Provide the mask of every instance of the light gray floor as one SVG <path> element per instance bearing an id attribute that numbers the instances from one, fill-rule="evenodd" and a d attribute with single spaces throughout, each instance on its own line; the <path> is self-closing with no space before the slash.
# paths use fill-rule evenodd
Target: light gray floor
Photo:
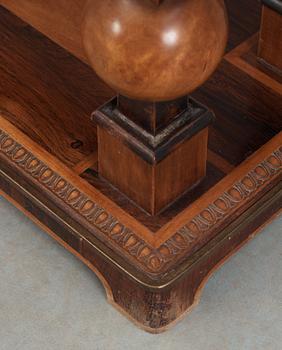
<path id="1" fill-rule="evenodd" d="M 103 288 L 93 273 L 79 261 L 40 230 L 28 219 L 0 196 L 0 350 L 7 350 L 106 350 L 133 349 L 152 350 L 156 349 L 169 350 L 179 349 L 194 350 L 282 350 L 282 216 L 275 221 L 216 272 L 206 285 L 199 306 L 171 331 L 160 335 L 151 335 L 136 328 L 107 303 Z"/>

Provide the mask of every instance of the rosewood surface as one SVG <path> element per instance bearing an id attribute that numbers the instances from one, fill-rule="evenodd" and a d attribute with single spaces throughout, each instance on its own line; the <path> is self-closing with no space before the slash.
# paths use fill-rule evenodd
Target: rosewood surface
<path id="1" fill-rule="evenodd" d="M 206 174 L 208 127 L 214 118 L 213 113 L 195 101 L 186 97 L 186 104 L 183 108 L 179 105 L 180 112 L 176 114 L 174 110 L 175 102 L 172 102 L 172 111 L 167 113 L 171 118 L 162 128 L 148 131 L 139 125 L 141 119 L 137 117 L 137 122 L 134 114 L 135 108 L 142 104 L 137 102 L 129 115 L 124 115 L 119 107 L 117 98 L 115 98 L 93 113 L 93 118 L 97 124 L 98 143 L 98 171 L 100 176 L 108 181 L 149 214 L 156 215 L 174 202 L 187 191 L 199 184 L 204 178 Z M 150 120 L 149 110 L 142 120 L 148 116 Z M 157 103 L 156 108 L 160 108 L 161 103 Z M 146 103 L 141 103 L 145 106 L 140 110 L 145 109 Z M 165 124 L 164 119 L 160 123 Z"/>
<path id="2" fill-rule="evenodd" d="M 0 10 L 0 109 L 0 185 L 3 195 L 16 205 L 38 224 L 97 273 L 105 287 L 109 301 L 141 327 L 155 333 L 165 330 L 188 311 L 199 299 L 199 294 L 210 274 L 281 209 L 282 188 L 281 80 L 275 73 L 256 63 L 255 54 L 257 48 L 260 6 L 254 1 L 239 1 L 228 1 L 231 29 L 227 55 L 211 79 L 192 95 L 217 113 L 217 119 L 210 128 L 207 175 L 201 185 L 192 189 L 164 211 L 154 216 L 147 214 L 116 189 L 97 176 L 97 158 L 96 127 L 90 120 L 91 113 L 114 95 L 97 77 L 88 66 L 4 9 Z M 36 18 L 39 27 L 63 46 L 69 45 L 64 39 L 74 30 L 72 8 L 78 5 L 73 1 L 66 12 L 58 10 L 55 14 L 70 23 L 65 34 L 49 31 L 47 24 L 53 22 L 52 18 L 32 16 L 37 10 L 48 14 L 48 8 L 42 3 L 29 9 L 25 1 L 22 7 L 10 0 L 6 5 L 25 15 L 32 23 Z M 75 38 L 69 47 L 73 52 L 82 53 Z M 53 4 L 58 9 L 66 8 L 61 0 Z M 252 11 L 253 16 L 249 16 L 242 8 Z"/>
<path id="3" fill-rule="evenodd" d="M 282 57 L 281 53 L 282 49 L 282 5 L 281 1 L 266 1 L 263 7 L 260 35 L 258 53 L 258 55 L 262 62 L 267 65 L 278 73 L 282 76 Z"/>
<path id="4" fill-rule="evenodd" d="M 53 1 L 39 0 L 35 1 L 17 0 L 0 0 L 0 4 L 10 10 L 57 43 L 71 52 L 76 56 L 87 62 L 87 59 L 82 44 L 80 29 L 83 16 L 83 10 L 87 0 L 61 0 Z M 228 49 L 232 49 L 246 39 L 255 32 L 259 30 L 260 22 L 261 8 L 257 0 L 226 0 L 225 2 L 227 7 L 230 26 Z"/>

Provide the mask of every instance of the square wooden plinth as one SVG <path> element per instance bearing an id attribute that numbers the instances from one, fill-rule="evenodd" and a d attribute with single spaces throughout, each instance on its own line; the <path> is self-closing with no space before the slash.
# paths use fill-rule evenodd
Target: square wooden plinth
<path id="1" fill-rule="evenodd" d="M 210 129 L 207 174 L 205 180 L 160 214 L 153 216 L 142 211 L 97 174 L 97 155 L 96 126 L 90 122 L 90 114 L 114 94 L 99 81 L 90 68 L 6 11 L 1 9 L 0 29 L 3 40 L 0 51 L 0 69 L 1 83 L 0 106 L 0 187 L 3 195 L 91 268 L 98 275 L 105 287 L 109 301 L 145 330 L 157 333 L 165 330 L 188 311 L 197 302 L 201 290 L 209 275 L 281 209 L 282 185 L 281 81 L 256 63 L 254 50 L 256 43 L 255 37 L 227 55 L 213 78 L 195 93 L 194 97 L 214 110 L 217 120 Z"/>

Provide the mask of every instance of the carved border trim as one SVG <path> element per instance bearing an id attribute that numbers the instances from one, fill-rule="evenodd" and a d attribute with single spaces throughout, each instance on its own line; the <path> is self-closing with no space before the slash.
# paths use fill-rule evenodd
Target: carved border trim
<path id="1" fill-rule="evenodd" d="M 234 212 L 244 203 L 254 197 L 258 190 L 264 187 L 276 176 L 282 171 L 282 145 L 233 185 L 206 208 L 181 228 L 169 239 L 157 249 L 150 246 L 103 208 L 96 203 L 53 170 L 16 141 L 7 133 L 0 129 L 0 153 L 55 195 L 89 223 L 99 232 L 107 236 L 112 244 L 125 252 L 136 261 L 150 274 L 159 274 L 171 262 L 176 262 L 200 243 L 204 239 L 210 238 L 215 229 L 224 222 L 225 218 Z"/>

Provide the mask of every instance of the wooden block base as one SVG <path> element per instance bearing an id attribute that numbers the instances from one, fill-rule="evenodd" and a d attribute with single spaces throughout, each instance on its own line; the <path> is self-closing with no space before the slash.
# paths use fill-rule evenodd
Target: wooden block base
<path id="1" fill-rule="evenodd" d="M 195 101 L 187 98 L 186 107 L 165 127 L 153 134 L 129 119 L 119 110 L 116 97 L 94 112 L 93 119 L 97 124 L 98 146 L 98 159 L 99 175 L 107 180 L 129 198 L 151 215 L 156 215 L 169 206 L 185 193 L 197 185 L 206 175 L 208 133 L 208 126 L 214 118 L 213 113 Z"/>
<path id="2" fill-rule="evenodd" d="M 204 181 L 164 211 L 157 215 L 150 215 L 142 211 L 97 175 L 97 157 L 96 126 L 90 123 L 90 113 L 114 94 L 98 80 L 88 67 L 4 10 L 0 10 L 0 29 L 4 40 L 0 52 L 0 74 L 1 78 L 0 109 L 0 187 L 4 196 L 17 206 L 65 247 L 77 256 L 95 272 L 104 285 L 110 302 L 145 330 L 156 333 L 166 330 L 184 315 L 198 301 L 200 292 L 211 273 L 252 236 L 281 209 L 282 193 L 282 167 L 281 98 L 279 80 L 256 67 L 246 56 L 250 45 L 237 48 L 227 56 L 211 80 L 195 93 L 194 97 L 214 110 L 217 117 L 215 124 L 210 127 L 207 175 Z"/>

